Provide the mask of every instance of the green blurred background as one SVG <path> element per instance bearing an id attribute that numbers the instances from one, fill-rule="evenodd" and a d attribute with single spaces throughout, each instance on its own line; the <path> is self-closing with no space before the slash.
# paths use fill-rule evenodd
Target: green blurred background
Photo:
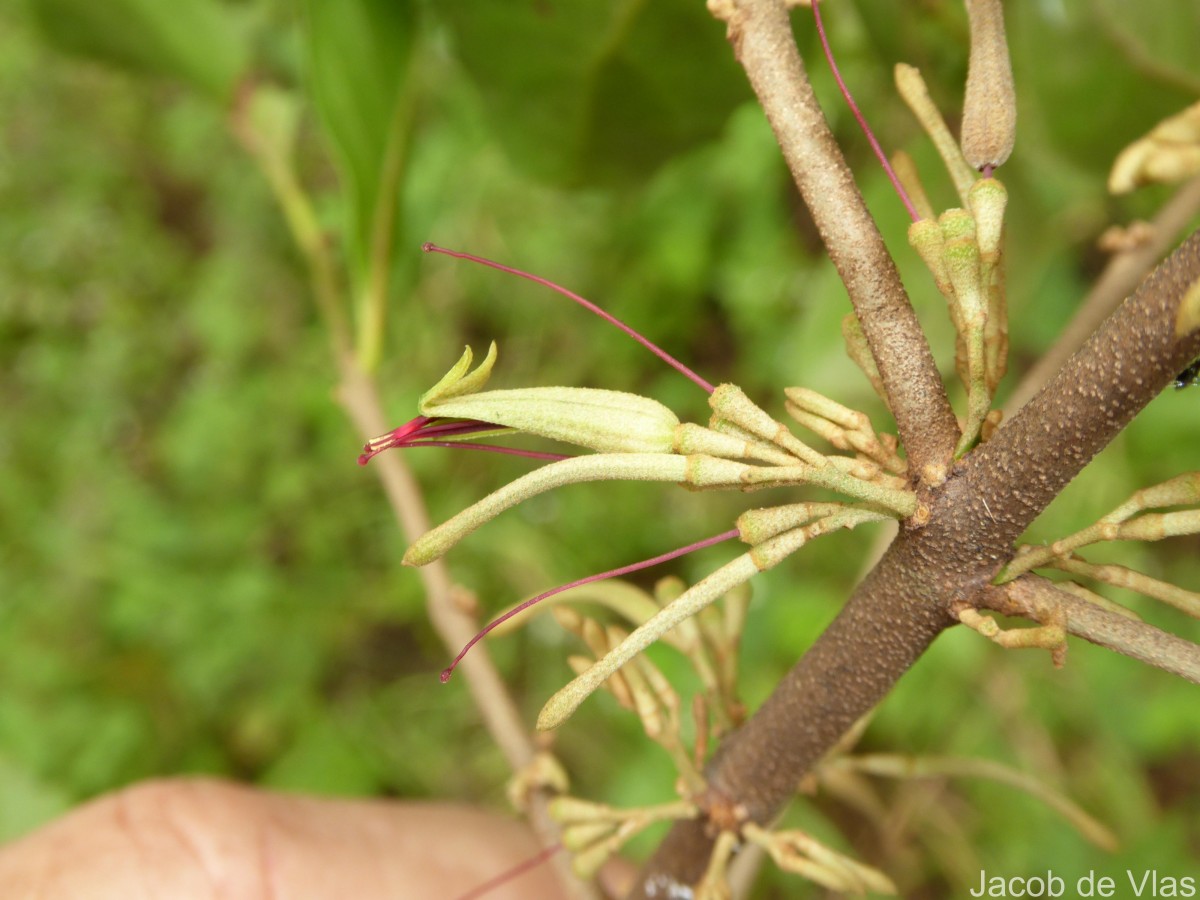
<path id="1" fill-rule="evenodd" d="M 713 381 L 735 381 L 775 412 L 786 384 L 814 387 L 890 426 L 867 384 L 842 354 L 838 323 L 849 307 L 725 42 L 698 0 L 399 3 L 25 0 L 0 6 L 0 839 L 14 837 L 94 794 L 156 774 L 213 773 L 282 788 L 328 793 L 449 798 L 501 807 L 507 772 L 461 682 L 437 683 L 448 656 L 426 621 L 418 576 L 398 564 L 404 546 L 373 472 L 354 465 L 360 441 L 332 398 L 336 375 L 306 268 L 260 169 L 230 133 L 237 99 L 268 85 L 280 134 L 293 134 L 293 162 L 353 294 L 365 279 L 383 146 L 399 147 L 386 324 L 379 378 L 396 424 L 414 415 L 416 398 L 471 344 L 500 343 L 495 385 L 565 384 L 640 391 L 666 402 L 684 418 L 707 418 L 703 395 L 613 329 L 533 285 L 418 251 L 425 239 L 503 260 L 567 284 L 626 320 Z M 923 787 L 925 808 L 887 784 L 920 826 L 885 840 L 844 808 L 820 798 L 791 814 L 796 821 L 892 871 L 907 896 L 948 896 L 979 873 L 1183 873 L 1200 854 L 1200 723 L 1195 686 L 1076 641 L 1058 673 L 1043 654 L 1004 652 L 970 633 L 944 636 L 878 712 L 863 747 L 901 753 L 959 753 L 1010 762 L 1063 789 L 1122 836 L 1118 855 L 1094 849 L 1037 800 L 982 782 Z M 1154 214 L 1168 189 L 1108 199 L 1103 180 L 1118 149 L 1200 94 L 1200 8 L 1175 0 L 1149 0 L 1132 22 L 1116 0 L 1013 4 L 1009 22 L 1020 102 L 1018 149 L 1001 174 L 1011 192 L 1008 252 L 1014 371 L 1019 375 L 1055 338 L 1103 264 L 1094 239 L 1108 225 Z M 622 485 L 563 489 L 503 516 L 450 555 L 452 574 L 491 611 L 553 584 L 657 554 L 722 530 L 756 499 Z M 953 125 L 965 72 L 965 15 L 957 2 L 846 0 L 825 11 L 841 67 L 885 145 L 916 156 L 937 207 L 952 205 L 948 183 L 890 84 L 895 61 L 919 65 Z M 833 535 L 757 581 L 743 659 L 745 700 L 754 707 L 830 619 L 861 572 L 873 534 Z M 1163 394 L 1033 527 L 1030 540 L 1050 539 L 1092 521 L 1139 487 L 1195 467 L 1200 390 Z M 669 799 L 673 775 L 665 756 L 607 696 L 591 700 L 555 741 L 579 794 L 619 805 Z M 794 20 L 819 95 L 903 272 L 945 371 L 952 371 L 952 336 L 940 298 L 904 242 L 905 218 L 834 90 L 804 10 Z M 572 641 L 547 620 L 491 646 L 528 719 L 567 677 Z M 439 520 L 528 469 L 527 461 L 417 450 L 409 455 Z M 1192 588 L 1200 583 L 1199 540 L 1092 553 Z M 698 579 L 737 551 L 716 548 L 660 570 Z M 1123 596 L 1153 622 L 1195 640 L 1196 623 Z M 815 888 L 778 876 L 765 879 L 760 896 L 815 895 Z M 681 661 L 655 650 L 662 666 L 686 681 Z"/>

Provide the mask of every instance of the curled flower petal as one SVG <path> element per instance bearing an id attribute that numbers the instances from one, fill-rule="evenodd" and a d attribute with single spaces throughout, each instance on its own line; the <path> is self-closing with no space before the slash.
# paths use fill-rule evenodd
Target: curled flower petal
<path id="1" fill-rule="evenodd" d="M 492 342 L 485 358 L 472 373 L 470 369 L 473 359 L 473 352 L 469 346 L 465 347 L 464 352 L 457 363 L 431 388 L 422 395 L 418 404 L 421 409 L 457 397 L 478 392 L 484 387 L 489 378 L 497 357 L 497 344 Z"/>

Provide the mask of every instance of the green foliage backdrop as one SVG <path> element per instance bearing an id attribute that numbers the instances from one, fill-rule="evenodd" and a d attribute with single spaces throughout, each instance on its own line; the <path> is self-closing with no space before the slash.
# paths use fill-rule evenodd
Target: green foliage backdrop
<path id="1" fill-rule="evenodd" d="M 698 2 L 346 3 L 196 0 L 95 5 L 81 0 L 32 0 L 0 9 L 0 781 L 0 839 L 16 836 L 88 796 L 148 776 L 205 771 L 306 791 L 452 798 L 501 805 L 506 769 L 478 738 L 480 723 L 461 683 L 437 684 L 447 655 L 425 621 L 418 578 L 398 565 L 403 547 L 375 478 L 354 464 L 359 441 L 331 398 L 335 374 L 307 275 L 265 181 L 228 129 L 236 98 L 252 82 L 276 86 L 297 169 L 361 299 L 370 293 L 373 226 L 392 215 L 380 379 L 397 423 L 413 415 L 416 399 L 470 343 L 500 342 L 499 385 L 570 384 L 648 392 L 690 418 L 706 416 L 702 395 L 625 338 L 535 287 L 418 251 L 426 238 L 519 265 L 567 284 L 621 316 L 713 380 L 735 380 L 760 401 L 778 406 L 782 386 L 801 383 L 884 417 L 836 337 L 848 306 L 717 25 Z M 963 828 L 968 856 L 948 864 L 954 844 L 922 849 L 943 873 L 907 876 L 931 890 L 962 873 L 1168 869 L 1200 856 L 1200 727 L 1194 687 L 1075 642 L 1065 671 L 1054 672 L 1043 654 L 1008 653 L 957 631 L 944 637 L 881 709 L 866 745 L 899 752 L 973 754 L 1015 763 L 1063 787 L 1126 840 L 1115 858 L 1090 847 L 1038 803 L 997 786 L 957 785 L 967 802 L 941 797 Z M 1010 24 L 1020 103 L 1018 151 L 1003 173 L 1010 192 L 1010 304 L 1017 371 L 1053 341 L 1102 263 L 1093 242 L 1105 225 L 1151 214 L 1168 194 L 1156 189 L 1115 201 L 1102 193 L 1108 165 L 1123 144 L 1196 97 L 1198 12 L 1186 3 L 1157 0 L 1127 22 L 1115 0 L 1013 6 Z M 622 486 L 568 489 L 507 514 L 450 556 L 453 573 L 489 611 L 542 588 L 722 531 L 745 499 Z M 890 87 L 893 62 L 920 65 L 944 110 L 956 110 L 965 69 L 965 15 L 954 1 L 830 3 L 827 16 L 847 79 L 889 147 L 906 147 L 927 174 L 938 167 Z M 869 540 L 860 535 L 832 537 L 756 583 L 744 663 L 746 700 L 754 706 L 833 615 L 865 563 Z M 1034 527 L 1038 540 L 1084 525 L 1137 487 L 1195 467 L 1200 396 L 1165 393 Z M 604 697 L 590 702 L 557 740 L 580 793 L 619 804 L 669 797 L 670 767 Z M 945 370 L 952 368 L 952 338 L 941 301 L 905 246 L 903 212 L 875 170 L 814 49 L 810 21 L 795 14 L 818 92 L 907 279 Z M 568 642 L 548 620 L 492 646 L 529 718 L 567 676 Z M 525 470 L 510 459 L 413 451 L 436 520 Z M 1200 583 L 1200 543 L 1190 538 L 1159 547 L 1113 548 L 1111 557 L 1191 587 Z M 716 549 L 673 570 L 694 579 L 727 558 Z M 1182 616 L 1138 608 L 1165 628 L 1196 636 Z M 853 839 L 856 822 L 818 803 Z"/>

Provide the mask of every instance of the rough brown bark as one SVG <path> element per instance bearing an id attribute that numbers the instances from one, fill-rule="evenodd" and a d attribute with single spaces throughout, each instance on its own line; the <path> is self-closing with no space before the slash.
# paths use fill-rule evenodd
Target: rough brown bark
<path id="1" fill-rule="evenodd" d="M 952 455 L 960 433 L 935 363 L 893 261 L 853 179 L 852 174 L 826 122 L 806 76 L 783 0 L 733 0 L 709 5 L 726 22 L 729 39 L 766 114 L 793 177 L 852 302 L 883 379 L 893 414 L 915 476 L 937 481 Z"/>
<path id="2" fill-rule="evenodd" d="M 779 812 L 803 776 L 851 725 L 874 706 L 952 620 L 950 608 L 956 602 L 985 604 L 987 582 L 1011 555 L 1013 542 L 1073 477 L 1200 352 L 1200 329 L 1177 339 L 1174 327 L 1180 301 L 1200 277 L 1200 234 L 1195 233 L 1159 267 L 1070 360 L 1046 388 L 988 442 L 958 464 L 944 485 L 921 493 L 930 517 L 923 526 L 910 522 L 838 616 L 749 721 L 722 744 L 709 767 L 708 819 L 676 825 L 644 870 L 630 897 L 662 896 L 664 886 L 695 884 L 709 861 L 715 822 L 733 826 L 746 818 L 765 825 Z"/>
<path id="3" fill-rule="evenodd" d="M 1180 338 L 1175 335 L 1176 312 L 1183 295 L 1200 278 L 1200 235 L 1194 235 L 1172 255 L 1064 366 L 1054 379 L 988 442 L 954 466 L 944 484 L 926 476 L 918 486 L 922 506 L 837 617 L 742 729 L 728 736 L 707 768 L 706 817 L 673 827 L 639 879 L 630 897 L 668 896 L 671 887 L 696 884 L 707 867 L 716 832 L 748 820 L 767 825 L 792 795 L 800 779 L 860 717 L 871 710 L 953 619 L 954 604 L 987 605 L 989 580 L 1011 556 L 1014 541 L 1060 491 L 1200 350 L 1200 331 Z M 917 473 L 946 459 L 957 434 L 941 384 L 896 273 L 811 94 L 782 0 L 710 0 L 710 9 L 727 22 L 730 39 L 767 114 L 788 164 L 846 286 L 883 375 L 900 433 Z"/>

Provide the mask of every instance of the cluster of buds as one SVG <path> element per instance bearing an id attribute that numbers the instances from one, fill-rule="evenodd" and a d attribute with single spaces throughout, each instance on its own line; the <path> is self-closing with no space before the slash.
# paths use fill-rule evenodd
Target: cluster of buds
<path id="1" fill-rule="evenodd" d="M 820 39 L 842 92 L 914 222 L 907 238 L 932 273 L 937 288 L 947 302 L 956 333 L 956 371 L 969 396 L 956 455 L 961 457 L 998 425 L 1001 413 L 990 409 L 997 385 L 1005 373 L 1008 346 L 1006 301 L 1000 261 L 1007 194 L 1002 184 L 992 176 L 995 168 L 1007 160 L 1014 146 L 1016 114 L 1015 95 L 1000 0 L 966 0 L 971 39 L 961 141 L 955 141 L 916 67 L 900 64 L 894 69 L 897 89 L 933 142 L 959 195 L 962 206 L 936 215 L 910 156 L 900 152 L 889 162 L 858 109 L 835 64 L 815 1 L 812 5 Z M 864 372 L 886 404 L 888 399 L 873 356 L 852 313 L 842 325 L 848 353 Z"/>
<path id="2" fill-rule="evenodd" d="M 745 711 L 737 696 L 738 649 L 750 597 L 749 586 L 742 585 L 726 594 L 721 603 L 709 606 L 663 635 L 662 642 L 688 658 L 700 681 L 700 690 L 691 701 L 696 738 L 690 755 L 680 733 L 681 700 L 654 664 L 644 656 L 635 657 L 629 666 L 613 673 L 604 685 L 624 707 L 638 714 L 647 736 L 661 744 L 674 761 L 684 783 L 684 795 L 703 787 L 699 775 L 710 739 L 717 738 L 741 723 Z M 627 629 L 613 624 L 604 625 L 573 607 L 581 602 L 606 608 L 635 626 L 642 624 L 686 593 L 687 585 L 675 576 L 659 579 L 652 596 L 629 583 L 611 582 L 568 592 L 572 606 L 560 605 L 553 611 L 560 625 L 580 638 L 594 656 L 571 656 L 567 662 L 578 673 L 584 672 L 627 638 Z"/>
<path id="3" fill-rule="evenodd" d="M 628 665 L 609 676 L 604 685 L 622 707 L 637 715 L 647 736 L 665 750 L 678 774 L 676 788 L 680 800 L 646 807 L 620 809 L 567 796 L 554 799 L 549 811 L 563 826 L 563 845 L 572 852 L 572 867 L 582 877 L 589 877 L 633 836 L 657 821 L 695 818 L 701 812 L 697 800 L 707 788 L 702 771 L 711 741 L 740 722 L 743 709 L 736 696 L 736 668 L 737 650 L 750 592 L 743 587 L 730 592 L 719 606 L 710 606 L 663 637 L 663 641 L 688 657 L 701 680 L 701 690 L 692 698 L 693 741 L 686 741 L 683 731 L 683 701 L 659 668 L 646 656 L 636 656 Z M 561 625 L 578 636 L 597 660 L 622 644 L 628 633 L 620 626 L 602 624 L 570 607 L 558 606 L 554 613 Z M 633 598 L 626 597 L 620 605 L 628 619 L 648 619 L 648 610 L 636 607 L 663 608 L 687 590 L 677 578 L 666 578 L 659 581 L 653 597 L 629 586 Z M 568 661 L 577 672 L 587 671 L 593 664 L 592 657 L 572 656 Z M 605 599 L 584 595 L 576 600 Z"/>
<path id="4" fill-rule="evenodd" d="M 786 388 L 785 410 L 794 422 L 826 442 L 833 451 L 815 449 L 733 384 L 712 385 L 596 306 L 551 282 L 491 261 L 426 245 L 426 249 L 468 259 L 536 281 L 582 304 L 629 333 L 708 393 L 712 416 L 706 425 L 684 422 L 654 399 L 616 391 L 563 387 L 485 390 L 498 356 L 494 342 L 478 367 L 469 346 L 452 369 L 420 398 L 417 418 L 367 443 L 360 464 L 386 450 L 416 446 L 454 446 L 514 453 L 548 463 L 492 493 L 417 539 L 403 556 L 405 565 L 424 566 L 506 510 L 547 491 L 574 483 L 617 480 L 659 482 L 701 491 L 812 487 L 835 491 L 846 499 L 836 502 L 797 502 L 746 511 L 730 531 L 655 558 L 552 589 L 512 608 L 484 629 L 441 675 L 444 682 L 476 640 L 536 604 L 559 594 L 554 614 L 591 652 L 568 660 L 577 676 L 546 703 L 537 721 L 542 731 L 560 726 L 592 692 L 603 687 L 639 718 L 647 735 L 665 749 L 679 773 L 677 802 L 626 811 L 561 795 L 551 806 L 579 874 L 589 876 L 628 840 L 652 822 L 700 816 L 704 792 L 703 763 L 712 739 L 741 722 L 742 709 L 736 698 L 737 647 L 748 598 L 747 582 L 825 533 L 887 519 L 921 519 L 922 512 L 894 437 L 877 434 L 866 416 L 805 388 Z M 917 69 L 902 65 L 895 70 L 898 89 L 939 150 L 962 204 L 936 215 L 909 159 L 898 155 L 894 179 L 914 219 L 908 237 L 947 303 L 956 335 L 956 372 L 968 395 L 957 456 L 968 453 L 1000 420 L 991 404 L 1007 364 L 1007 312 L 1001 261 L 1007 194 L 992 171 L 1006 160 L 1013 146 L 1015 103 L 999 0 L 967 0 L 972 46 L 961 144 L 953 140 Z M 846 858 L 799 831 L 773 832 L 739 820 L 721 833 L 696 896 L 720 896 L 728 862 L 746 842 L 760 845 L 780 866 L 840 892 L 896 892 L 884 874 Z M 1074 571 L 1085 565 L 1072 551 L 1094 540 L 1200 531 L 1195 511 L 1129 518 L 1150 506 L 1196 501 L 1195 477 L 1144 492 L 1089 530 L 1042 551 L 1026 550 L 1000 577 L 1002 582 L 1043 563 Z M 592 593 L 633 627 L 599 622 L 566 605 L 566 590 L 656 564 L 737 536 L 749 549 L 689 587 L 670 579 L 661 582 L 654 598 L 644 594 L 613 600 L 610 590 Z M 689 656 L 703 687 L 692 703 L 694 738 L 689 747 L 681 732 L 682 702 L 667 680 L 641 652 L 659 639 Z M 1064 632 L 1060 623 L 1014 635 L 967 608 L 961 620 L 1005 646 L 1047 646 L 1061 654 Z M 530 452 L 477 443 L 477 439 L 517 434 L 545 437 L 588 451 L 580 455 Z M 887 404 L 883 383 L 854 315 L 843 324 L 848 350 Z M 1200 609 L 1200 598 L 1172 597 L 1176 605 Z M 569 602 L 588 597 L 576 589 Z M 724 596 L 723 613 L 712 604 Z"/>
<path id="5" fill-rule="evenodd" d="M 419 567 L 441 557 L 461 540 L 504 511 L 546 491 L 574 483 L 616 480 L 662 482 L 700 490 L 754 490 L 805 485 L 834 490 L 850 499 L 841 503 L 793 503 L 744 513 L 733 530 L 648 561 L 584 580 L 621 574 L 736 536 L 751 548 L 688 589 L 609 645 L 599 659 L 553 697 L 539 717 L 539 728 L 555 728 L 590 694 L 640 651 L 758 573 L 775 566 L 816 536 L 868 522 L 912 516 L 918 509 L 893 438 L 876 436 L 865 416 L 808 390 L 791 389 L 785 406 L 797 421 L 845 452 L 822 453 L 800 439 L 733 384 L 712 386 L 656 348 L 652 349 L 708 392 L 713 415 L 707 425 L 681 422 L 673 412 L 653 399 L 623 392 L 565 387 L 485 390 L 498 357 L 494 343 L 477 367 L 470 347 L 444 377 L 420 398 L 417 418 L 367 443 L 360 464 L 386 450 L 414 446 L 443 445 L 504 450 L 476 439 L 509 434 L 527 434 L 560 441 L 591 452 L 576 456 L 514 451 L 549 463 L 497 490 L 425 534 L 408 548 L 403 563 Z M 580 583 L 575 582 L 527 601 L 521 608 Z M 584 300 L 540 278 L 533 279 L 586 304 Z M 527 274 L 470 256 L 474 260 L 530 278 Z M 453 665 L 442 674 L 449 679 Z"/>
<path id="6" fill-rule="evenodd" d="M 1001 260 L 1007 193 L 1002 183 L 990 174 L 993 163 L 985 166 L 987 177 L 980 178 L 959 145 L 954 142 L 917 69 L 901 64 L 895 70 L 897 89 L 933 141 L 954 183 L 962 205 L 935 215 L 913 167 L 905 164 L 899 167 L 905 174 L 906 186 L 917 199 L 914 205 L 918 216 L 907 232 L 909 241 L 929 270 L 939 292 L 945 298 L 956 335 L 956 373 L 968 392 L 967 410 L 957 451 L 960 455 L 976 444 L 986 424 L 997 425 L 999 412 L 991 412 L 991 401 L 1006 370 L 1008 345 L 1006 300 Z M 998 151 L 987 156 L 998 160 Z"/>
<path id="7" fill-rule="evenodd" d="M 580 877 L 589 878 L 634 836 L 658 821 L 696 819 L 707 787 L 702 770 L 711 742 L 741 721 L 742 708 L 736 697 L 737 645 L 750 596 L 744 585 L 663 636 L 663 642 L 687 656 L 699 676 L 702 690 L 692 698 L 691 711 L 694 733 L 690 746 L 684 737 L 681 723 L 683 702 L 661 671 L 645 656 L 637 656 L 603 683 L 622 707 L 638 716 L 646 735 L 666 751 L 676 770 L 678 800 L 644 807 L 618 808 L 562 794 L 550 802 L 549 813 L 563 826 L 562 845 L 572 853 L 572 868 Z M 723 831 L 713 848 L 705 874 L 694 895 L 698 897 L 723 897 L 730 863 L 747 843 L 761 846 L 780 867 L 836 891 L 896 893 L 895 885 L 882 873 L 833 850 L 805 832 L 797 830 L 772 831 L 744 822 L 739 828 Z M 634 621 L 648 617 L 639 607 L 666 607 L 687 590 L 679 579 L 666 578 L 657 583 L 653 597 L 627 585 L 614 597 L 596 589 L 572 592 L 574 601 L 598 602 Z M 620 627 L 602 624 L 570 607 L 558 606 L 554 613 L 560 624 L 577 635 L 596 658 L 602 658 L 625 639 L 627 633 Z M 587 671 L 594 663 L 586 656 L 571 656 L 568 661 L 577 672 Z M 848 743 L 829 758 L 837 758 L 852 745 Z M 814 503 L 813 516 L 821 514 Z"/>
<path id="8" fill-rule="evenodd" d="M 909 227 L 909 240 L 931 272 L 939 292 L 945 297 L 956 333 L 956 370 L 968 393 L 968 407 L 957 452 L 964 453 L 977 442 L 989 414 L 994 393 L 1005 371 L 1008 345 L 1006 302 L 999 266 L 1006 195 L 1003 185 L 994 177 L 977 180 L 968 191 L 967 208 L 949 209 L 936 219 L 921 219 Z"/>

